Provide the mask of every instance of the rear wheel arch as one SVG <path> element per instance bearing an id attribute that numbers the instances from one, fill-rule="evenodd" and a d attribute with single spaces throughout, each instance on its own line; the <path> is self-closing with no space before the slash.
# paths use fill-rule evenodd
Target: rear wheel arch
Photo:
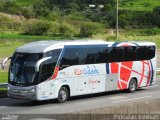
<path id="1" fill-rule="evenodd" d="M 136 91 L 138 87 L 138 81 L 136 77 L 132 77 L 129 82 L 128 87 L 128 92 L 130 92 L 131 93 Z"/>

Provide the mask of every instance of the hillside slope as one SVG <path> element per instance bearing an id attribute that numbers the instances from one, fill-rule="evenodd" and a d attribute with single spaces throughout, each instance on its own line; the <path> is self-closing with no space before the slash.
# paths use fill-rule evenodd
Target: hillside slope
<path id="1" fill-rule="evenodd" d="M 136 11 L 152 11 L 153 9 L 154 8 L 158 6 L 160 6 L 160 0 L 119 0 L 120 8 L 121 9 L 131 10 Z"/>
<path id="2" fill-rule="evenodd" d="M 152 11 L 154 7 L 155 8 L 156 6 L 160 6 L 160 1 L 158 0 L 119 0 L 119 3 L 120 9 L 123 9 L 137 11 Z M 16 4 L 20 6 L 27 6 L 31 5 L 36 1 L 34 0 L 16 0 Z"/>

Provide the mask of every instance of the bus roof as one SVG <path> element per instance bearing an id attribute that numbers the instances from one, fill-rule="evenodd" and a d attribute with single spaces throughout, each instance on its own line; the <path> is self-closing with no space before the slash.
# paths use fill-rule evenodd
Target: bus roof
<path id="1" fill-rule="evenodd" d="M 111 45 L 114 43 L 117 43 L 115 42 L 108 42 L 101 40 L 92 40 L 86 39 L 88 40 L 74 40 L 70 41 L 72 40 L 68 41 L 70 40 L 60 41 L 52 41 L 54 40 L 46 41 L 38 41 L 29 43 L 22 46 L 16 49 L 16 52 L 27 53 L 41 53 L 49 51 L 55 49 L 59 49 L 65 47 L 63 46 L 74 45 L 98 45 L 102 44 L 110 46 Z M 156 45 L 152 42 L 129 42 L 123 41 L 126 43 L 139 43 L 139 45 Z"/>

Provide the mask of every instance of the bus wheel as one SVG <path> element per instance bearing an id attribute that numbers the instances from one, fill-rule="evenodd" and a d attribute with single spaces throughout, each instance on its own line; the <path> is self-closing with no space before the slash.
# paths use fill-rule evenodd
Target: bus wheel
<path id="1" fill-rule="evenodd" d="M 62 86 L 59 91 L 58 96 L 58 102 L 61 103 L 62 103 L 68 100 L 68 92 L 67 88 Z"/>
<path id="2" fill-rule="evenodd" d="M 129 86 L 128 90 L 130 93 L 134 93 L 132 92 L 136 91 L 137 87 L 137 83 L 135 79 L 132 78 L 129 83 Z"/>

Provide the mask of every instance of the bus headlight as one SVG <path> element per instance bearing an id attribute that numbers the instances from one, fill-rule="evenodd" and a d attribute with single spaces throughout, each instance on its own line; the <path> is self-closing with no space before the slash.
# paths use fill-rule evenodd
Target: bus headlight
<path id="1" fill-rule="evenodd" d="M 33 93 L 34 91 L 35 93 L 35 88 L 33 89 L 28 90 Z"/>

